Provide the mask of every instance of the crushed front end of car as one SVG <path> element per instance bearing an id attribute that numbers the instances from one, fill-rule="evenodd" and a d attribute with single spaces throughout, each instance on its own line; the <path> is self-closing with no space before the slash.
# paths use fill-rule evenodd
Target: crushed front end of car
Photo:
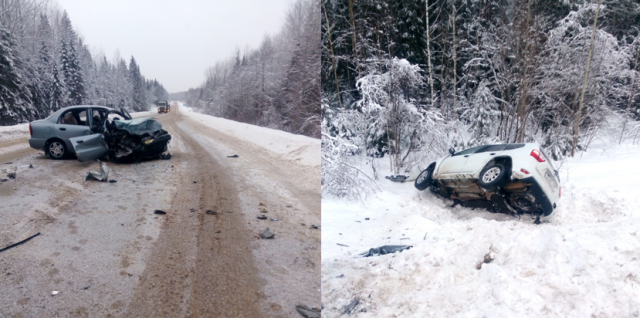
<path id="1" fill-rule="evenodd" d="M 78 160 L 82 162 L 106 157 L 109 161 L 118 163 L 129 162 L 137 162 L 154 159 L 160 159 L 162 155 L 168 148 L 168 144 L 171 139 L 171 135 L 166 130 L 162 129 L 162 124 L 154 119 L 142 119 L 120 120 L 115 120 L 109 123 L 105 123 L 104 129 L 102 133 L 85 136 L 70 138 L 71 142 L 78 157 Z"/>

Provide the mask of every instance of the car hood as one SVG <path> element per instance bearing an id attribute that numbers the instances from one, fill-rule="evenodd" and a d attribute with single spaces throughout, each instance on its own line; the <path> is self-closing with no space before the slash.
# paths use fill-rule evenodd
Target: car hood
<path id="1" fill-rule="evenodd" d="M 162 124 L 157 121 L 152 119 L 138 118 L 139 119 L 123 120 L 119 120 L 112 122 L 115 124 L 115 128 L 119 130 L 124 130 L 132 134 L 138 135 L 151 134 L 162 129 Z"/>

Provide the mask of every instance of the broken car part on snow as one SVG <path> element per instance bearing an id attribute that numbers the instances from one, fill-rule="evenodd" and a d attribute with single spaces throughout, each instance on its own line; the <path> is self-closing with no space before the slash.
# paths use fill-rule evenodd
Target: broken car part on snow
<path id="1" fill-rule="evenodd" d="M 2 252 L 7 250 L 25 243 L 36 237 L 40 235 L 40 232 L 37 233 L 21 241 L 8 246 L 4 248 L 0 249 L 0 252 Z"/>
<path id="2" fill-rule="evenodd" d="M 84 176 L 84 181 L 85 181 L 89 178 L 91 178 L 99 181 L 103 181 L 103 182 L 108 180 L 109 170 L 108 166 L 103 162 L 99 160 L 97 160 L 100 166 L 100 171 L 92 170 L 87 171 Z"/>
<path id="3" fill-rule="evenodd" d="M 376 248 L 372 248 L 368 251 L 360 254 L 358 254 L 364 257 L 369 257 L 377 255 L 384 255 L 403 251 L 411 248 L 414 246 L 402 245 L 386 245 Z"/>

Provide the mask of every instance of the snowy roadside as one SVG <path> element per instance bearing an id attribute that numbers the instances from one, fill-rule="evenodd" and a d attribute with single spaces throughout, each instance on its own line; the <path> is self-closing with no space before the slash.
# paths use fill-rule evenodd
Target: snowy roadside
<path id="1" fill-rule="evenodd" d="M 635 162 L 640 158 L 640 146 L 625 144 L 612 146 L 604 141 L 597 141 L 581 156 L 566 160 L 559 169 L 562 181 L 562 198 L 553 218 L 547 224 L 535 225 L 527 215 L 519 220 L 510 216 L 457 206 L 451 209 L 451 201 L 442 199 L 426 191 L 420 192 L 413 187 L 413 182 L 401 184 L 382 179 L 379 184 L 382 191 L 365 200 L 364 204 L 333 198 L 322 198 L 322 294 L 325 317 L 337 317 L 346 305 L 357 298 L 361 299 L 354 312 L 355 317 L 506 317 L 528 317 L 551 316 L 580 317 L 598 316 L 617 317 L 638 315 L 640 310 L 640 216 L 639 208 L 640 168 Z M 356 257 L 361 253 L 383 245 L 413 245 L 412 249 L 395 254 L 366 258 Z M 370 165 L 363 160 L 360 169 L 371 172 Z M 381 171 L 389 171 L 384 160 L 379 160 Z M 482 263 L 486 254 L 495 259 L 489 263 Z"/>
<path id="2" fill-rule="evenodd" d="M 26 124 L 21 124 L 9 126 L 0 126 L 0 143 L 12 141 L 18 139 L 25 138 L 29 138 L 29 123 L 24 123 Z"/>
<path id="3" fill-rule="evenodd" d="M 282 131 L 272 129 L 238 122 L 226 119 L 193 112 L 188 108 L 179 103 L 179 106 L 184 110 L 182 114 L 196 121 L 204 123 L 230 136 L 253 144 L 275 153 L 288 160 L 294 161 L 300 164 L 308 166 L 320 166 L 320 140 L 300 135 L 296 135 Z"/>

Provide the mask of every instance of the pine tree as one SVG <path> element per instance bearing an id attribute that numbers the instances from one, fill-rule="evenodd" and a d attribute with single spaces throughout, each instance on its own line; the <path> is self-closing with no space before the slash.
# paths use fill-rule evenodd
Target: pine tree
<path id="1" fill-rule="evenodd" d="M 0 125 L 7 125 L 34 119 L 36 114 L 33 108 L 30 107 L 31 101 L 29 91 L 25 89 L 22 79 L 18 71 L 20 62 L 16 57 L 14 51 L 14 43 L 10 32 L 0 25 L 0 71 L 0 109 Z"/>
<path id="2" fill-rule="evenodd" d="M 129 76 L 132 87 L 132 109 L 137 111 L 141 111 L 146 109 L 146 95 L 144 81 L 140 73 L 139 67 L 136 62 L 132 55 L 129 66 Z"/>

